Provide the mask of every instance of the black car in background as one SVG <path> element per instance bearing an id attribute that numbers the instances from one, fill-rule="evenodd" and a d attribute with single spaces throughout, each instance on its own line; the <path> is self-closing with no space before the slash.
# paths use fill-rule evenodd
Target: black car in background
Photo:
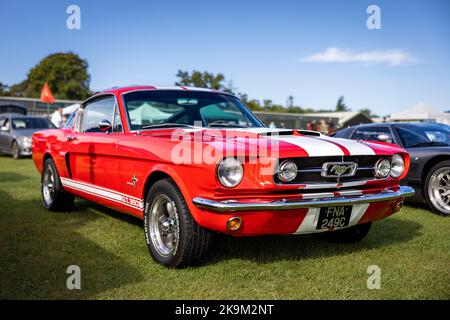
<path id="1" fill-rule="evenodd" d="M 411 159 L 411 166 L 407 176 L 402 182 L 412 187 L 417 191 L 415 197 L 409 199 L 413 201 L 418 201 L 427 203 L 433 212 L 444 215 L 450 216 L 450 126 L 433 123 L 380 123 L 378 124 L 368 124 L 360 125 L 343 129 L 335 133 L 334 137 L 366 140 L 386 142 L 397 144 L 405 149 L 409 152 Z"/>

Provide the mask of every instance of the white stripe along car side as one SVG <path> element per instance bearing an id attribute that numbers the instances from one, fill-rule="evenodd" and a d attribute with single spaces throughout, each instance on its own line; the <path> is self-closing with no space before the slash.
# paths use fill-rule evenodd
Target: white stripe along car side
<path id="1" fill-rule="evenodd" d="M 125 194 L 109 189 L 78 181 L 71 179 L 61 177 L 61 184 L 65 187 L 71 188 L 84 193 L 96 196 L 108 200 L 128 206 L 132 208 L 137 209 L 142 211 L 144 207 L 144 200 Z"/>

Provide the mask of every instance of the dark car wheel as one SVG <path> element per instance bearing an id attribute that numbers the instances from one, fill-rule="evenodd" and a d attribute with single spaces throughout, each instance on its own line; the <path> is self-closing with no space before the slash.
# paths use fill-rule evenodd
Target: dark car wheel
<path id="1" fill-rule="evenodd" d="M 321 236 L 327 240 L 335 242 L 339 242 L 352 243 L 360 241 L 367 235 L 371 227 L 371 222 L 363 224 L 357 225 L 343 229 L 324 233 L 320 233 Z"/>
<path id="2" fill-rule="evenodd" d="M 180 268 L 198 264 L 201 259 L 206 253 L 210 245 L 212 236 L 211 232 L 198 225 L 191 215 L 181 192 L 176 185 L 171 179 L 163 179 L 156 182 L 151 188 L 146 196 L 145 207 L 144 228 L 147 245 L 150 253 L 154 260 L 163 265 L 172 268 Z"/>
<path id="3" fill-rule="evenodd" d="M 450 161 L 446 160 L 448 161 L 443 161 L 433 166 L 428 173 L 425 180 L 424 195 L 427 202 L 433 212 L 439 214 L 443 215 L 450 216 Z"/>
<path id="4" fill-rule="evenodd" d="M 11 154 L 13 159 L 16 159 L 14 160 L 20 159 L 21 155 L 21 152 L 20 147 L 16 141 L 15 140 L 12 144 L 11 149 Z"/>
<path id="5" fill-rule="evenodd" d="M 74 206 L 74 196 L 66 192 L 63 188 L 61 183 L 60 178 L 55 165 L 52 159 L 47 159 L 44 163 L 42 174 L 41 183 L 41 191 L 42 199 L 44 206 L 47 210 L 54 211 L 69 211 L 73 210 Z"/>

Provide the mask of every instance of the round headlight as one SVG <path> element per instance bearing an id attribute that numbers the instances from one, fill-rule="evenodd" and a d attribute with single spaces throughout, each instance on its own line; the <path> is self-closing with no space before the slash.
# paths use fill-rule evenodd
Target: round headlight
<path id="1" fill-rule="evenodd" d="M 290 160 L 286 160 L 281 163 L 281 164 L 278 171 L 278 176 L 280 180 L 284 182 L 288 182 L 291 181 L 295 179 L 297 175 L 297 168 L 296 164 L 292 161 Z"/>
<path id="2" fill-rule="evenodd" d="M 401 176 L 403 174 L 405 166 L 404 167 L 404 162 L 403 158 L 400 154 L 396 154 L 392 156 L 391 161 L 391 167 L 392 165 L 391 171 L 391 175 L 393 178 L 397 178 Z"/>
<path id="3" fill-rule="evenodd" d="M 243 167 L 241 161 L 233 157 L 229 157 L 222 160 L 217 169 L 217 175 L 221 184 L 226 187 L 231 188 L 237 186 L 241 181 L 243 177 Z"/>
<path id="4" fill-rule="evenodd" d="M 377 161 L 375 165 L 375 176 L 378 178 L 386 178 L 389 174 L 391 171 L 391 165 L 389 161 L 389 160 L 382 158 Z"/>

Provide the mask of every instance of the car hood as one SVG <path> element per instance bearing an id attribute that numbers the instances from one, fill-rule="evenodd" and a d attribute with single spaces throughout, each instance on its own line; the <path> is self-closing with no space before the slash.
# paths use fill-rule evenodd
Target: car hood
<path id="1" fill-rule="evenodd" d="M 194 128 L 190 129 L 182 129 L 172 130 L 171 135 L 172 142 L 174 131 L 182 135 L 190 134 L 192 141 L 196 141 L 196 137 L 202 137 L 202 144 L 207 144 L 224 152 L 231 150 L 235 150 L 238 154 L 255 154 L 259 156 L 264 155 L 265 150 L 269 156 L 284 158 L 284 157 L 347 156 L 382 155 L 390 155 L 396 153 L 406 153 L 403 149 L 397 146 L 389 144 L 329 137 L 313 131 L 282 129 L 260 128 L 251 128 L 247 129 L 243 128 L 221 129 L 199 128 Z M 157 133 L 143 133 L 143 135 L 149 134 L 153 136 Z"/>

